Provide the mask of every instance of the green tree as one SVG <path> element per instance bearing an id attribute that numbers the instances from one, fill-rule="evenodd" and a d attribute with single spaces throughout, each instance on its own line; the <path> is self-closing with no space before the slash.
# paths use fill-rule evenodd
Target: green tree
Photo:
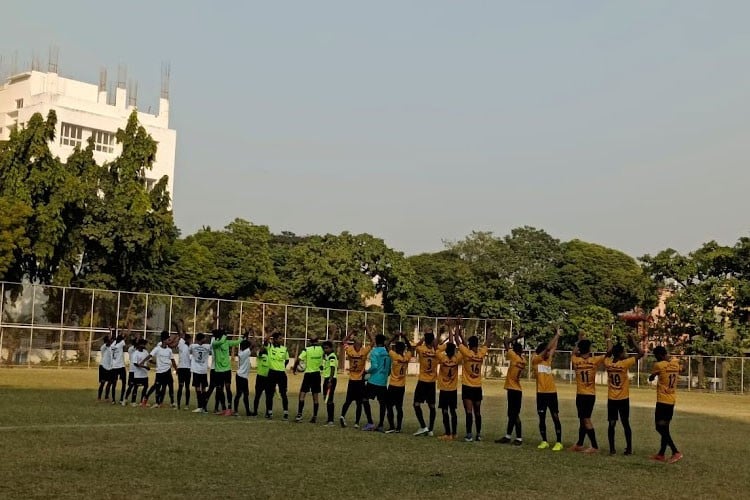
<path id="1" fill-rule="evenodd" d="M 31 208 L 19 201 L 0 196 L 0 279 L 6 279 L 6 274 L 11 269 L 17 266 L 16 259 L 18 255 L 23 255 L 27 252 L 30 243 L 29 239 L 26 235 L 26 224 L 28 218 L 32 212 Z"/>

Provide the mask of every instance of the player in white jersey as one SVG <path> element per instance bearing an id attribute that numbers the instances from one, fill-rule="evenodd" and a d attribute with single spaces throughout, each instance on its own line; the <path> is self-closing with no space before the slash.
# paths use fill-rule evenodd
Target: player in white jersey
<path id="1" fill-rule="evenodd" d="M 112 385 L 111 389 L 112 395 L 112 404 L 116 404 L 116 393 L 118 378 L 121 382 L 120 402 L 124 407 L 124 401 L 126 386 L 126 375 L 124 354 L 126 343 L 126 336 L 121 334 L 116 336 L 110 347 L 112 358 L 111 375 Z"/>
<path id="2" fill-rule="evenodd" d="M 177 377 L 178 381 L 177 398 L 178 409 L 181 408 L 181 401 L 184 387 L 185 395 L 185 410 L 189 410 L 190 392 L 191 367 L 190 348 L 190 338 L 181 331 L 178 343 L 178 358 Z"/>
<path id="3" fill-rule="evenodd" d="M 208 388 L 208 362 L 211 350 L 209 345 L 206 341 L 206 335 L 200 332 L 196 337 L 196 342 L 190 345 L 190 353 L 192 357 L 191 364 L 192 380 L 192 384 L 196 391 L 197 407 L 193 412 L 196 413 L 207 413 L 206 407 L 208 398 L 206 396 L 206 392 Z"/>
<path id="4" fill-rule="evenodd" d="M 252 345 L 246 336 L 239 346 L 238 358 L 239 362 L 238 369 L 236 373 L 236 394 L 234 400 L 234 415 L 239 415 L 239 405 L 240 396 L 242 396 L 247 416 L 251 416 L 249 405 L 249 382 L 250 360 Z"/>
<path id="5" fill-rule="evenodd" d="M 133 355 L 137 349 L 137 345 L 139 342 L 140 338 L 137 334 L 136 337 L 130 341 L 130 344 L 127 351 L 128 353 L 128 363 L 129 365 L 127 383 L 127 389 L 125 395 L 125 402 L 129 399 L 133 388 L 135 367 L 133 363 Z"/>
<path id="6" fill-rule="evenodd" d="M 146 401 L 155 390 L 156 392 L 156 401 L 152 408 L 159 408 L 163 402 L 166 390 L 168 389 L 172 407 L 176 409 L 176 405 L 174 399 L 172 369 L 176 370 L 176 365 L 173 358 L 172 348 L 169 345 L 169 332 L 163 331 L 161 335 L 162 341 L 151 351 L 150 355 L 146 358 L 146 362 L 150 361 L 152 358 L 156 360 L 156 376 L 154 385 L 149 390 L 146 396 Z"/>
<path id="7" fill-rule="evenodd" d="M 111 338 L 107 336 L 102 339 L 102 344 L 100 348 L 99 381 L 97 401 L 102 401 L 102 391 L 105 390 L 104 398 L 108 401 L 111 388 L 111 368 L 112 364 L 111 345 Z"/>
<path id="8" fill-rule="evenodd" d="M 138 338 L 135 342 L 136 346 L 130 358 L 132 383 L 127 390 L 132 391 L 131 402 L 131 406 L 137 406 L 136 400 L 139 386 L 142 387 L 141 402 L 142 406 L 146 406 L 147 402 L 146 394 L 148 389 L 148 373 L 149 367 L 145 362 L 149 355 L 145 348 L 146 343 L 145 339 Z"/>

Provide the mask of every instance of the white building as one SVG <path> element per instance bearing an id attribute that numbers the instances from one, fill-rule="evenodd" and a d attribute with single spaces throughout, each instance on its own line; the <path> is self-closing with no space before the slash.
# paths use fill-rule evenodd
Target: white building
<path id="1" fill-rule="evenodd" d="M 105 81 L 97 85 L 64 78 L 53 72 L 28 71 L 11 76 L 0 88 L 0 141 L 8 140 L 12 129 L 28 122 L 33 114 L 39 112 L 45 118 L 50 110 L 55 110 L 57 116 L 56 137 L 50 148 L 53 155 L 66 162 L 76 145 L 86 148 L 88 137 L 93 136 L 95 143 L 95 158 L 98 164 L 114 160 L 122 148 L 116 143 L 115 134 L 119 128 L 125 128 L 129 116 L 136 107 L 127 103 L 128 96 L 125 88 L 116 87 L 115 94 L 108 99 Z M 176 140 L 176 131 L 169 128 L 169 100 L 162 97 L 159 101 L 159 109 L 155 115 L 138 111 L 138 120 L 158 144 L 155 162 L 152 170 L 146 174 L 149 186 L 166 174 L 169 178 L 169 191 L 173 194 L 173 186 Z"/>

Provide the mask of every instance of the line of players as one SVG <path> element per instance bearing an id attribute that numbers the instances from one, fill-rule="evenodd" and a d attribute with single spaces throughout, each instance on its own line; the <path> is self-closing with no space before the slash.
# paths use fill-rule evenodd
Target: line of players
<path id="1" fill-rule="evenodd" d="M 115 403 L 117 381 L 121 380 L 120 404 L 125 405 L 127 398 L 136 406 L 138 387 L 142 388 L 140 405 L 146 407 L 152 394 L 156 394 L 155 408 L 163 405 L 167 393 L 173 408 L 179 409 L 184 389 L 186 410 L 189 406 L 191 377 L 198 402 L 195 413 L 207 413 L 207 404 L 212 394 L 216 392 L 214 413 L 227 416 L 236 415 L 242 398 L 247 416 L 257 416 L 261 396 L 265 394 L 266 418 L 273 419 L 273 402 L 277 389 L 282 403 L 283 420 L 289 420 L 287 369 L 290 357 L 280 333 L 269 335 L 259 346 L 246 334 L 241 339 L 229 340 L 225 330 L 215 330 L 212 335 L 198 334 L 193 345 L 183 331 L 173 336 L 163 331 L 160 343 L 148 353 L 144 339 L 135 338 L 130 348 L 130 376 L 126 384 L 124 357 L 126 336 L 108 337 L 103 342 L 98 396 L 101 401 L 102 392 Z M 441 410 L 444 432 L 438 439 L 449 441 L 458 440 L 457 414 L 459 366 L 462 380 L 461 395 L 465 416 L 465 442 L 482 441 L 482 368 L 491 337 L 481 347 L 476 335 L 464 340 L 460 327 L 455 327 L 440 343 L 430 331 L 415 345 L 411 345 L 405 335 L 398 334 L 389 340 L 383 334 L 373 335 L 365 329 L 369 342 L 367 346 L 351 331 L 342 341 L 340 354 L 349 361 L 349 381 L 339 420 L 341 427 L 347 427 L 346 414 L 353 403 L 356 408 L 354 428 L 358 428 L 363 412 L 367 421 L 362 430 L 389 433 L 402 433 L 403 405 L 408 364 L 415 354 L 419 360 L 419 376 L 412 403 L 419 425 L 414 436 L 433 436 L 436 416 L 436 387 L 438 392 L 437 408 Z M 629 371 L 644 354 L 631 335 L 627 339 L 637 355 L 628 357 L 622 344 L 613 345 L 606 332 L 607 352 L 599 356 L 591 352 L 591 343 L 582 333 L 573 353 L 572 363 L 576 376 L 576 405 L 579 421 L 578 440 L 569 450 L 588 454 L 598 453 L 599 448 L 591 416 L 595 403 L 595 376 L 602 363 L 608 374 L 608 437 L 610 454 L 616 454 L 615 431 L 617 422 L 621 420 L 626 440 L 625 456 L 633 453 L 631 428 L 629 422 Z M 328 426 L 334 426 L 334 401 L 338 372 L 339 357 L 330 341 L 320 343 L 314 336 L 307 347 L 297 355 L 291 372 L 304 371 L 295 421 L 301 422 L 307 393 L 313 393 L 313 424 L 317 421 L 321 390 L 325 398 Z M 550 341 L 538 346 L 531 362 L 536 378 L 536 402 L 541 440 L 538 449 L 563 450 L 558 400 L 552 365 L 560 334 L 559 329 Z M 650 380 L 658 379 L 654 426 L 661 437 L 660 450 L 650 458 L 656 462 L 675 463 L 683 457 L 672 440 L 669 427 L 674 411 L 676 386 L 681 368 L 678 358 L 671 358 L 663 346 L 654 349 L 655 359 Z M 509 364 L 505 384 L 508 422 L 505 435 L 494 442 L 523 445 L 521 418 L 522 394 L 521 376 L 526 367 L 519 335 L 503 339 Z M 254 351 L 258 357 L 253 410 L 249 405 L 250 356 Z M 238 346 L 239 365 L 235 379 L 236 394 L 232 402 L 230 347 Z M 546 424 L 548 410 L 553 422 L 556 440 L 549 442 Z M 154 385 L 148 387 L 148 372 L 151 359 L 157 364 Z M 379 413 L 376 424 L 370 403 L 373 399 L 378 401 Z M 178 377 L 177 403 L 173 395 L 173 369 Z M 179 365 L 172 359 L 175 347 L 179 354 Z M 212 360 L 210 385 L 208 378 L 208 358 Z M 422 408 L 425 403 L 429 412 L 426 420 Z M 669 459 L 665 455 L 667 447 L 673 452 Z M 583 447 L 587 437 L 591 446 Z"/>

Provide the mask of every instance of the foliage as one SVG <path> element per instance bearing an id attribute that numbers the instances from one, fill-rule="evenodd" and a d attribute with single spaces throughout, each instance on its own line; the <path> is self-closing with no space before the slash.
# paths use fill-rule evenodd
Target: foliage
<path id="1" fill-rule="evenodd" d="M 26 234 L 26 226 L 27 220 L 32 212 L 30 207 L 20 201 L 0 196 L 0 279 L 5 279 L 9 270 L 14 268 L 17 264 L 16 260 L 18 255 L 24 255 L 28 250 L 30 241 Z"/>

